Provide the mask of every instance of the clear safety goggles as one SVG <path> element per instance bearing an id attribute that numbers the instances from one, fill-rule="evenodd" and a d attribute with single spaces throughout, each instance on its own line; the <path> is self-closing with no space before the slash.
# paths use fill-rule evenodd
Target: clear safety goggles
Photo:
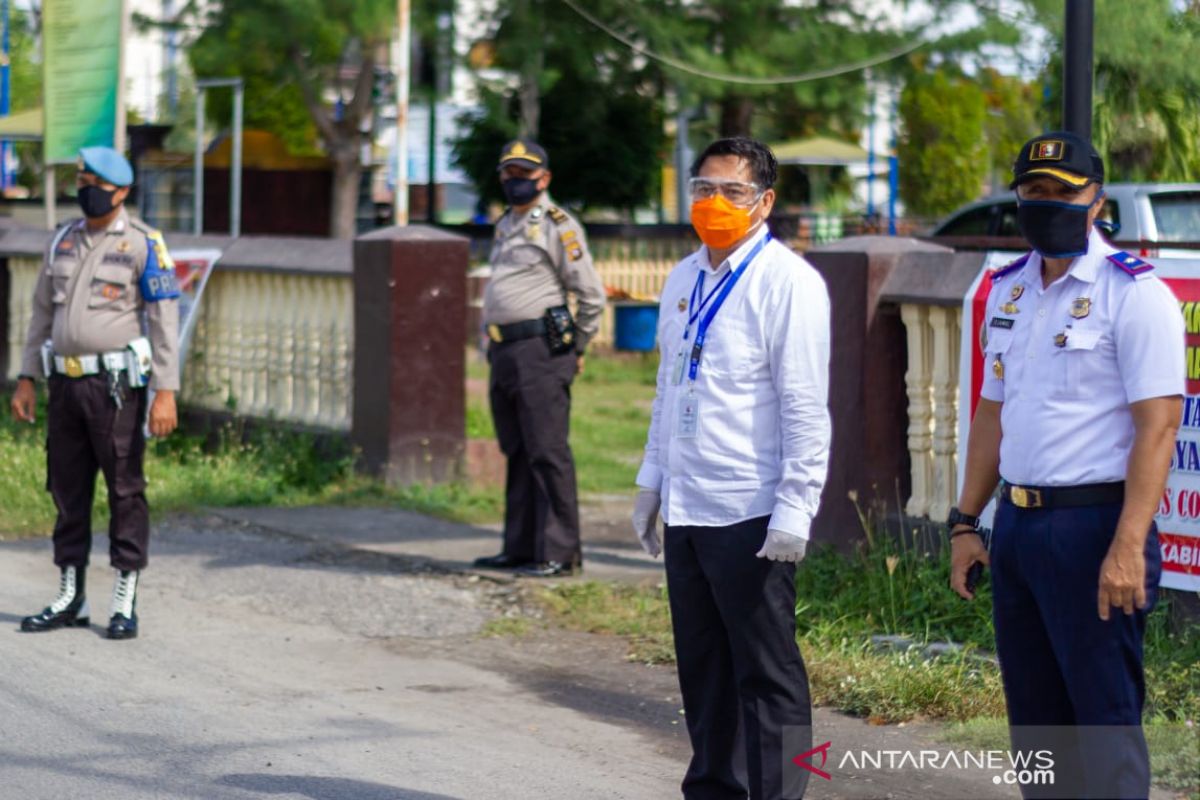
<path id="1" fill-rule="evenodd" d="M 690 195 L 693 201 L 709 199 L 719 194 L 731 203 L 737 206 L 746 207 L 752 206 L 762 195 L 763 191 L 757 184 L 733 180 L 696 177 L 689 179 L 689 187 Z"/>

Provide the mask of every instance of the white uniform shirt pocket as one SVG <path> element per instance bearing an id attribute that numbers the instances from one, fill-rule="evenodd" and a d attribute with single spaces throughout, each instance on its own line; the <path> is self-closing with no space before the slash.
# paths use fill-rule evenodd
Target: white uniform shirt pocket
<path id="1" fill-rule="evenodd" d="M 1083 327 L 1066 329 L 1066 344 L 1058 350 L 1058 357 L 1052 360 L 1056 372 L 1053 382 L 1054 391 L 1056 395 L 1064 397 L 1080 397 L 1090 393 L 1090 387 L 1096 383 L 1088 379 L 1089 375 L 1099 377 L 1105 368 L 1104 355 L 1106 349 L 1102 329 Z"/>

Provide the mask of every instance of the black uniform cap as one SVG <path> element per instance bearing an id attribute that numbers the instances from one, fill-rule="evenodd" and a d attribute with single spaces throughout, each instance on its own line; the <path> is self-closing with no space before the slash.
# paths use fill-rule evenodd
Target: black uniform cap
<path id="1" fill-rule="evenodd" d="M 1093 182 L 1103 183 L 1104 177 L 1104 168 L 1102 159 L 1091 143 L 1076 134 L 1064 131 L 1054 131 L 1034 137 L 1023 146 L 1013 166 L 1014 179 L 1010 185 L 1010 189 L 1029 179 L 1040 176 L 1050 177 L 1073 189 L 1081 189 Z"/>
<path id="2" fill-rule="evenodd" d="M 499 161 L 499 168 L 509 164 L 513 164 L 531 169 L 548 168 L 548 156 L 545 150 L 535 142 L 529 139 L 517 139 L 506 144 L 502 151 Z"/>

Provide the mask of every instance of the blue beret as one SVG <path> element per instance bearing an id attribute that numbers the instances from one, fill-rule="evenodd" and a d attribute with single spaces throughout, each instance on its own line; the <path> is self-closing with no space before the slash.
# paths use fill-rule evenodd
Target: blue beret
<path id="1" fill-rule="evenodd" d="M 130 186 L 133 182 L 133 170 L 128 160 L 120 152 L 108 147 L 96 146 L 82 148 L 79 152 L 79 165 L 80 169 L 94 174 L 105 181 L 119 187 Z"/>

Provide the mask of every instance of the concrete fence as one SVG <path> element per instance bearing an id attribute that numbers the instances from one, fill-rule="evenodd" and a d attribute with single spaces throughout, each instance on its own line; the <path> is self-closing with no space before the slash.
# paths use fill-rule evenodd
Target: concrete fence
<path id="1" fill-rule="evenodd" d="M 955 500 L 958 436 L 958 368 L 962 296 L 983 264 L 984 253 L 957 253 L 939 246 L 902 238 L 857 237 L 814 248 L 806 254 L 827 279 L 834 301 L 834 374 L 831 401 L 835 419 L 835 450 L 827 496 L 831 525 L 857 527 L 853 496 L 862 502 L 875 495 L 894 508 L 899 497 L 909 516 L 941 519 Z M 355 309 L 363 304 L 354 287 L 355 242 L 292 238 L 167 236 L 170 249 L 215 248 L 224 251 L 201 306 L 184 375 L 182 402 L 196 409 L 232 413 L 347 434 L 355 427 L 356 375 Z M 50 234 L 24 226 L 0 227 L 0 257 L 6 267 L 0 285 L 0 307 L 8 344 L 0 358 L 7 379 L 15 378 L 29 317 L 29 300 Z M 692 248 L 692 242 L 677 236 L 640 240 L 631 237 L 592 239 L 597 266 L 608 288 L 637 297 L 655 297 L 672 265 Z M 609 315 L 598 342 L 608 344 L 613 339 Z M 392 318 L 403 325 L 404 309 L 397 307 Z M 467 307 L 478 290 L 466 288 Z"/>

